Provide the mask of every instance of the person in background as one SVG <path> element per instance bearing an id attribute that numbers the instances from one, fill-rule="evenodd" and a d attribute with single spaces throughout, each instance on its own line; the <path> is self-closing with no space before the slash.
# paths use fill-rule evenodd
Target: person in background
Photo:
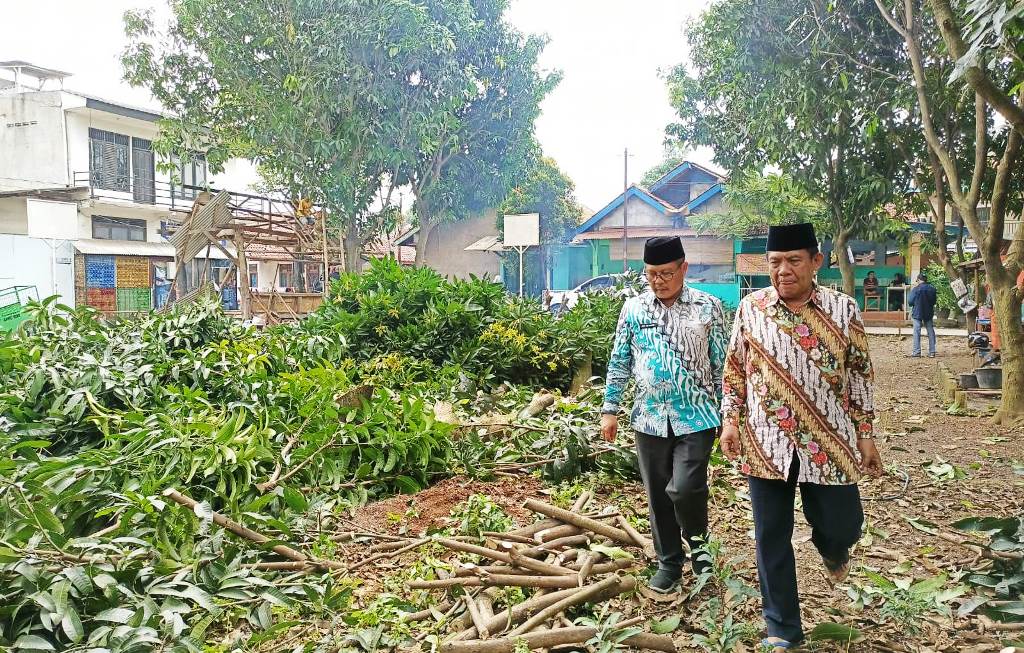
<path id="1" fill-rule="evenodd" d="M 934 324 L 934 312 L 937 301 L 937 292 L 934 286 L 929 283 L 926 274 L 922 272 L 918 276 L 917 280 L 908 297 L 908 303 L 912 308 L 913 336 L 913 346 L 911 357 L 921 357 L 921 331 L 922 325 L 927 329 L 929 346 L 929 357 L 936 357 L 936 336 Z"/>
<path id="2" fill-rule="evenodd" d="M 769 227 L 767 242 L 770 287 L 750 294 L 740 302 L 726 359 L 723 387 L 721 450 L 728 459 L 739 462 L 741 472 L 747 476 L 753 516 L 757 566 L 768 637 L 761 642 L 777 653 L 796 646 L 803 640 L 793 543 L 795 491 L 799 485 L 804 515 L 811 527 L 811 540 L 821 556 L 829 578 L 834 582 L 844 581 L 851 567 L 850 548 L 860 539 L 864 513 L 857 484 L 863 473 L 881 475 L 882 463 L 873 439 L 872 370 L 867 338 L 855 300 L 846 294 L 817 285 L 814 278 L 823 261 L 811 223 Z"/>
<path id="3" fill-rule="evenodd" d="M 707 534 L 709 491 L 707 477 L 709 459 L 720 424 L 721 383 L 726 343 L 723 307 L 716 297 L 685 285 L 684 279 L 688 268 L 682 243 L 679 237 L 658 237 L 647 240 L 644 253 L 645 273 L 651 287 L 640 295 L 627 299 L 621 313 L 608 366 L 606 392 L 601 421 L 602 435 L 607 442 L 615 442 L 618 426 L 618 414 L 627 382 L 633 377 L 637 389 L 630 423 L 636 434 L 636 446 L 641 475 L 648 496 L 651 528 L 660 566 L 649 582 L 650 587 L 661 594 L 675 591 L 681 579 L 684 560 L 683 535 L 689 544 L 694 574 L 702 573 L 708 563 L 695 552 Z"/>
<path id="4" fill-rule="evenodd" d="M 892 282 L 890 283 L 888 295 L 888 307 L 890 311 L 901 311 L 903 308 L 903 302 L 905 294 L 906 279 L 902 273 L 897 272 L 894 275 Z"/>
<path id="5" fill-rule="evenodd" d="M 874 271 L 869 271 L 863 282 L 863 288 L 865 300 L 865 311 L 867 308 L 867 297 L 879 297 L 879 281 Z"/>

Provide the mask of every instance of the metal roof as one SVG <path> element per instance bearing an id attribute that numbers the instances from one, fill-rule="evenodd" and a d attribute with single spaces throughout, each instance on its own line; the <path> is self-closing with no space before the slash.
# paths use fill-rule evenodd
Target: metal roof
<path id="1" fill-rule="evenodd" d="M 105 240 L 101 239 L 82 239 L 74 242 L 75 249 L 82 254 L 91 255 L 110 255 L 131 256 L 164 257 L 173 259 L 175 255 L 175 247 L 169 243 L 160 243 L 137 241 Z M 225 255 L 215 247 L 211 247 L 209 253 L 209 259 L 226 259 Z M 207 258 L 205 250 L 199 254 L 196 258 Z"/>
<path id="2" fill-rule="evenodd" d="M 18 70 L 40 80 L 47 79 L 58 79 L 72 76 L 71 73 L 66 72 L 34 65 L 28 62 L 19 60 L 13 60 L 9 61 L 0 61 L 0 69 L 5 69 Z"/>
<path id="3" fill-rule="evenodd" d="M 463 249 L 466 251 L 480 251 L 499 252 L 505 249 L 500 236 L 485 236 L 472 243 Z"/>
<path id="4" fill-rule="evenodd" d="M 175 253 L 175 247 L 169 243 L 161 243 L 92 239 L 75 240 L 74 246 L 81 254 L 94 255 L 155 256 L 173 258 Z"/>

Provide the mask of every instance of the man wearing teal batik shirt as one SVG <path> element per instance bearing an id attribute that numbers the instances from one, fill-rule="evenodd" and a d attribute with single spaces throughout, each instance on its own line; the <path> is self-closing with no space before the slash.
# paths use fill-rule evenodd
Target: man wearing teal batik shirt
<path id="1" fill-rule="evenodd" d="M 602 412 L 602 432 L 606 441 L 615 441 L 621 400 L 627 382 L 632 377 L 637 387 L 631 418 L 642 477 L 648 497 L 652 533 L 659 561 L 659 570 L 650 580 L 651 589 L 666 593 L 675 590 L 681 578 L 684 556 L 682 539 L 685 535 L 691 552 L 707 534 L 708 510 L 707 464 L 720 423 L 719 408 L 722 396 L 722 375 L 727 345 L 722 305 L 716 297 L 687 286 L 683 280 L 688 266 L 680 238 L 659 237 L 647 240 L 644 253 L 645 271 L 651 288 L 638 297 L 630 298 L 623 307 L 608 367 L 605 402 Z M 704 564 L 693 556 L 690 562 L 698 573 Z"/>

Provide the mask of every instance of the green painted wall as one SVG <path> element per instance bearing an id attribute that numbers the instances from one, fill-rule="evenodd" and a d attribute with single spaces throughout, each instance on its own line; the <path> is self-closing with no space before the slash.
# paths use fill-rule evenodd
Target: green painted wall
<path id="1" fill-rule="evenodd" d="M 708 293 L 720 299 L 725 306 L 731 308 L 737 308 L 740 298 L 740 289 L 738 284 L 712 283 L 694 283 L 689 285 L 694 288 Z"/>

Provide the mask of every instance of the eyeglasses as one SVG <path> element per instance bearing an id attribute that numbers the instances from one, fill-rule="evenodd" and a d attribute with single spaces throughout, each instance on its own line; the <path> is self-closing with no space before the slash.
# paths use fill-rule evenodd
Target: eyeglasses
<path id="1" fill-rule="evenodd" d="M 649 271 L 645 271 L 645 274 L 648 280 L 652 282 L 656 280 L 665 281 L 671 281 L 678 272 L 678 269 L 673 271 L 666 271 L 653 273 Z"/>

